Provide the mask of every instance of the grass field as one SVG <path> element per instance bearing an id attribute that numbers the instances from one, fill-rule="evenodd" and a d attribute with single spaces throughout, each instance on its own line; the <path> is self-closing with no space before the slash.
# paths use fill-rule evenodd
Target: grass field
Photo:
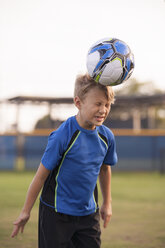
<path id="1" fill-rule="evenodd" d="M 113 215 L 108 228 L 102 230 L 102 248 L 165 248 L 165 175 L 161 175 L 157 173 L 113 173 L 112 182 L 113 210 Z M 13 239 L 9 238 L 12 230 L 12 223 L 18 216 L 24 201 L 26 192 L 29 184 L 31 182 L 34 172 L 23 172 L 19 173 L 11 172 L 1 172 L 0 177 L 0 248 L 37 248 L 37 230 L 38 208 L 38 200 L 36 203 L 31 214 L 31 218 L 24 231 L 24 233 Z"/>

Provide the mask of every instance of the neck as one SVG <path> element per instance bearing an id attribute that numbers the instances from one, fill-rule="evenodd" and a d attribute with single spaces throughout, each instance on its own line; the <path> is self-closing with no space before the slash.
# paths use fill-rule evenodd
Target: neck
<path id="1" fill-rule="evenodd" d="M 88 130 L 95 130 L 96 128 L 96 126 L 95 126 L 91 123 L 87 121 L 86 122 L 82 120 L 80 113 L 78 112 L 77 116 L 76 114 L 76 119 L 80 127 L 81 127 Z"/>

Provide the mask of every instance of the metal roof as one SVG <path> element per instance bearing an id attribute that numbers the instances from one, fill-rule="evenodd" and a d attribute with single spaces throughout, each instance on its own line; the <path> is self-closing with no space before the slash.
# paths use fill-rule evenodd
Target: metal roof
<path id="1" fill-rule="evenodd" d="M 135 95 L 129 96 L 115 96 L 116 100 L 114 105 L 113 108 L 116 107 L 125 107 L 127 106 L 132 107 L 149 106 L 160 106 L 164 105 L 165 107 L 165 94 L 158 94 L 154 95 L 145 95 L 133 96 Z M 7 99 L 8 102 L 18 104 L 28 103 L 37 104 L 45 102 L 49 104 L 73 104 L 73 98 L 71 97 L 63 97 L 59 98 L 55 97 L 49 97 L 29 96 L 17 96 L 15 97 L 14 97 Z"/>
<path id="2" fill-rule="evenodd" d="M 29 102 L 30 103 L 36 104 L 45 102 L 51 104 L 73 104 L 73 98 L 67 97 L 55 98 L 57 97 L 47 97 L 31 96 L 18 96 L 14 97 L 7 99 L 9 102 L 17 104 L 25 103 Z"/>

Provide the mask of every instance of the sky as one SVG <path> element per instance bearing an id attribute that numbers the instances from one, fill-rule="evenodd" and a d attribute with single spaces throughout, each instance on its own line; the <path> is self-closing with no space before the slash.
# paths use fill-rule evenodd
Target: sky
<path id="1" fill-rule="evenodd" d="M 9 97 L 20 95 L 72 96 L 73 92 L 75 78 L 77 74 L 86 72 L 86 57 L 89 47 L 98 40 L 105 37 L 116 37 L 126 42 L 130 47 L 135 57 L 135 69 L 132 76 L 141 81 L 152 80 L 157 87 L 165 89 L 165 75 L 164 71 L 165 65 L 165 34 L 164 30 L 165 22 L 165 1 L 163 0 L 95 0 L 40 0 L 0 0 L 0 98 Z"/>
<path id="2" fill-rule="evenodd" d="M 54 97 L 73 96 L 74 82 L 77 74 L 86 72 L 86 57 L 90 46 L 98 40 L 107 37 L 114 37 L 125 41 L 129 46 L 134 54 L 135 60 L 135 68 L 132 76 L 141 82 L 148 81 L 152 81 L 156 87 L 165 90 L 165 30 L 165 0 L 68 0 L 13 0 L 0 0 L 0 100 L 20 95 L 47 96 Z M 126 82 L 124 87 L 127 87 Z"/>

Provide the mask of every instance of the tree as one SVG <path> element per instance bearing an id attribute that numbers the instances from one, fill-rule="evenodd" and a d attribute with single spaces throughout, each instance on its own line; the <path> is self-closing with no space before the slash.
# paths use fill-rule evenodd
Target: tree
<path id="1" fill-rule="evenodd" d="M 124 83 L 120 86 L 117 87 L 120 87 L 115 89 L 116 96 L 117 95 L 149 95 L 158 94 L 162 93 L 162 91 L 156 87 L 152 81 L 140 82 L 136 79 L 134 78 L 130 78 L 129 80 Z"/>
<path id="2" fill-rule="evenodd" d="M 63 121 L 57 120 L 53 120 L 49 114 L 45 116 L 38 120 L 35 126 L 35 129 L 55 129 L 59 127 L 62 122 Z"/>
<path id="3" fill-rule="evenodd" d="M 116 94 L 116 98 L 118 96 L 122 96 L 126 97 L 129 96 L 134 96 L 145 95 L 143 96 L 159 95 L 164 93 L 162 90 L 158 89 L 152 81 L 140 82 L 136 79 L 131 77 L 128 81 L 119 86 L 115 88 L 114 86 L 114 89 Z M 164 128 L 165 120 L 165 115 L 164 106 L 160 106 L 159 105 L 155 106 L 143 106 L 145 107 L 139 109 L 141 118 L 141 124 L 142 128 L 147 128 L 148 126 L 149 111 L 150 113 L 149 108 L 151 107 L 152 112 L 154 121 L 153 123 L 154 123 L 153 127 L 156 128 Z M 129 105 L 128 107 L 128 111 L 126 108 L 124 113 L 123 108 L 121 111 L 119 110 L 111 113 L 109 123 L 111 119 L 114 119 L 119 120 L 123 119 L 123 122 L 121 126 L 124 127 L 124 121 L 127 122 L 130 120 L 132 112 L 134 112 L 135 111 L 130 111 Z"/>

